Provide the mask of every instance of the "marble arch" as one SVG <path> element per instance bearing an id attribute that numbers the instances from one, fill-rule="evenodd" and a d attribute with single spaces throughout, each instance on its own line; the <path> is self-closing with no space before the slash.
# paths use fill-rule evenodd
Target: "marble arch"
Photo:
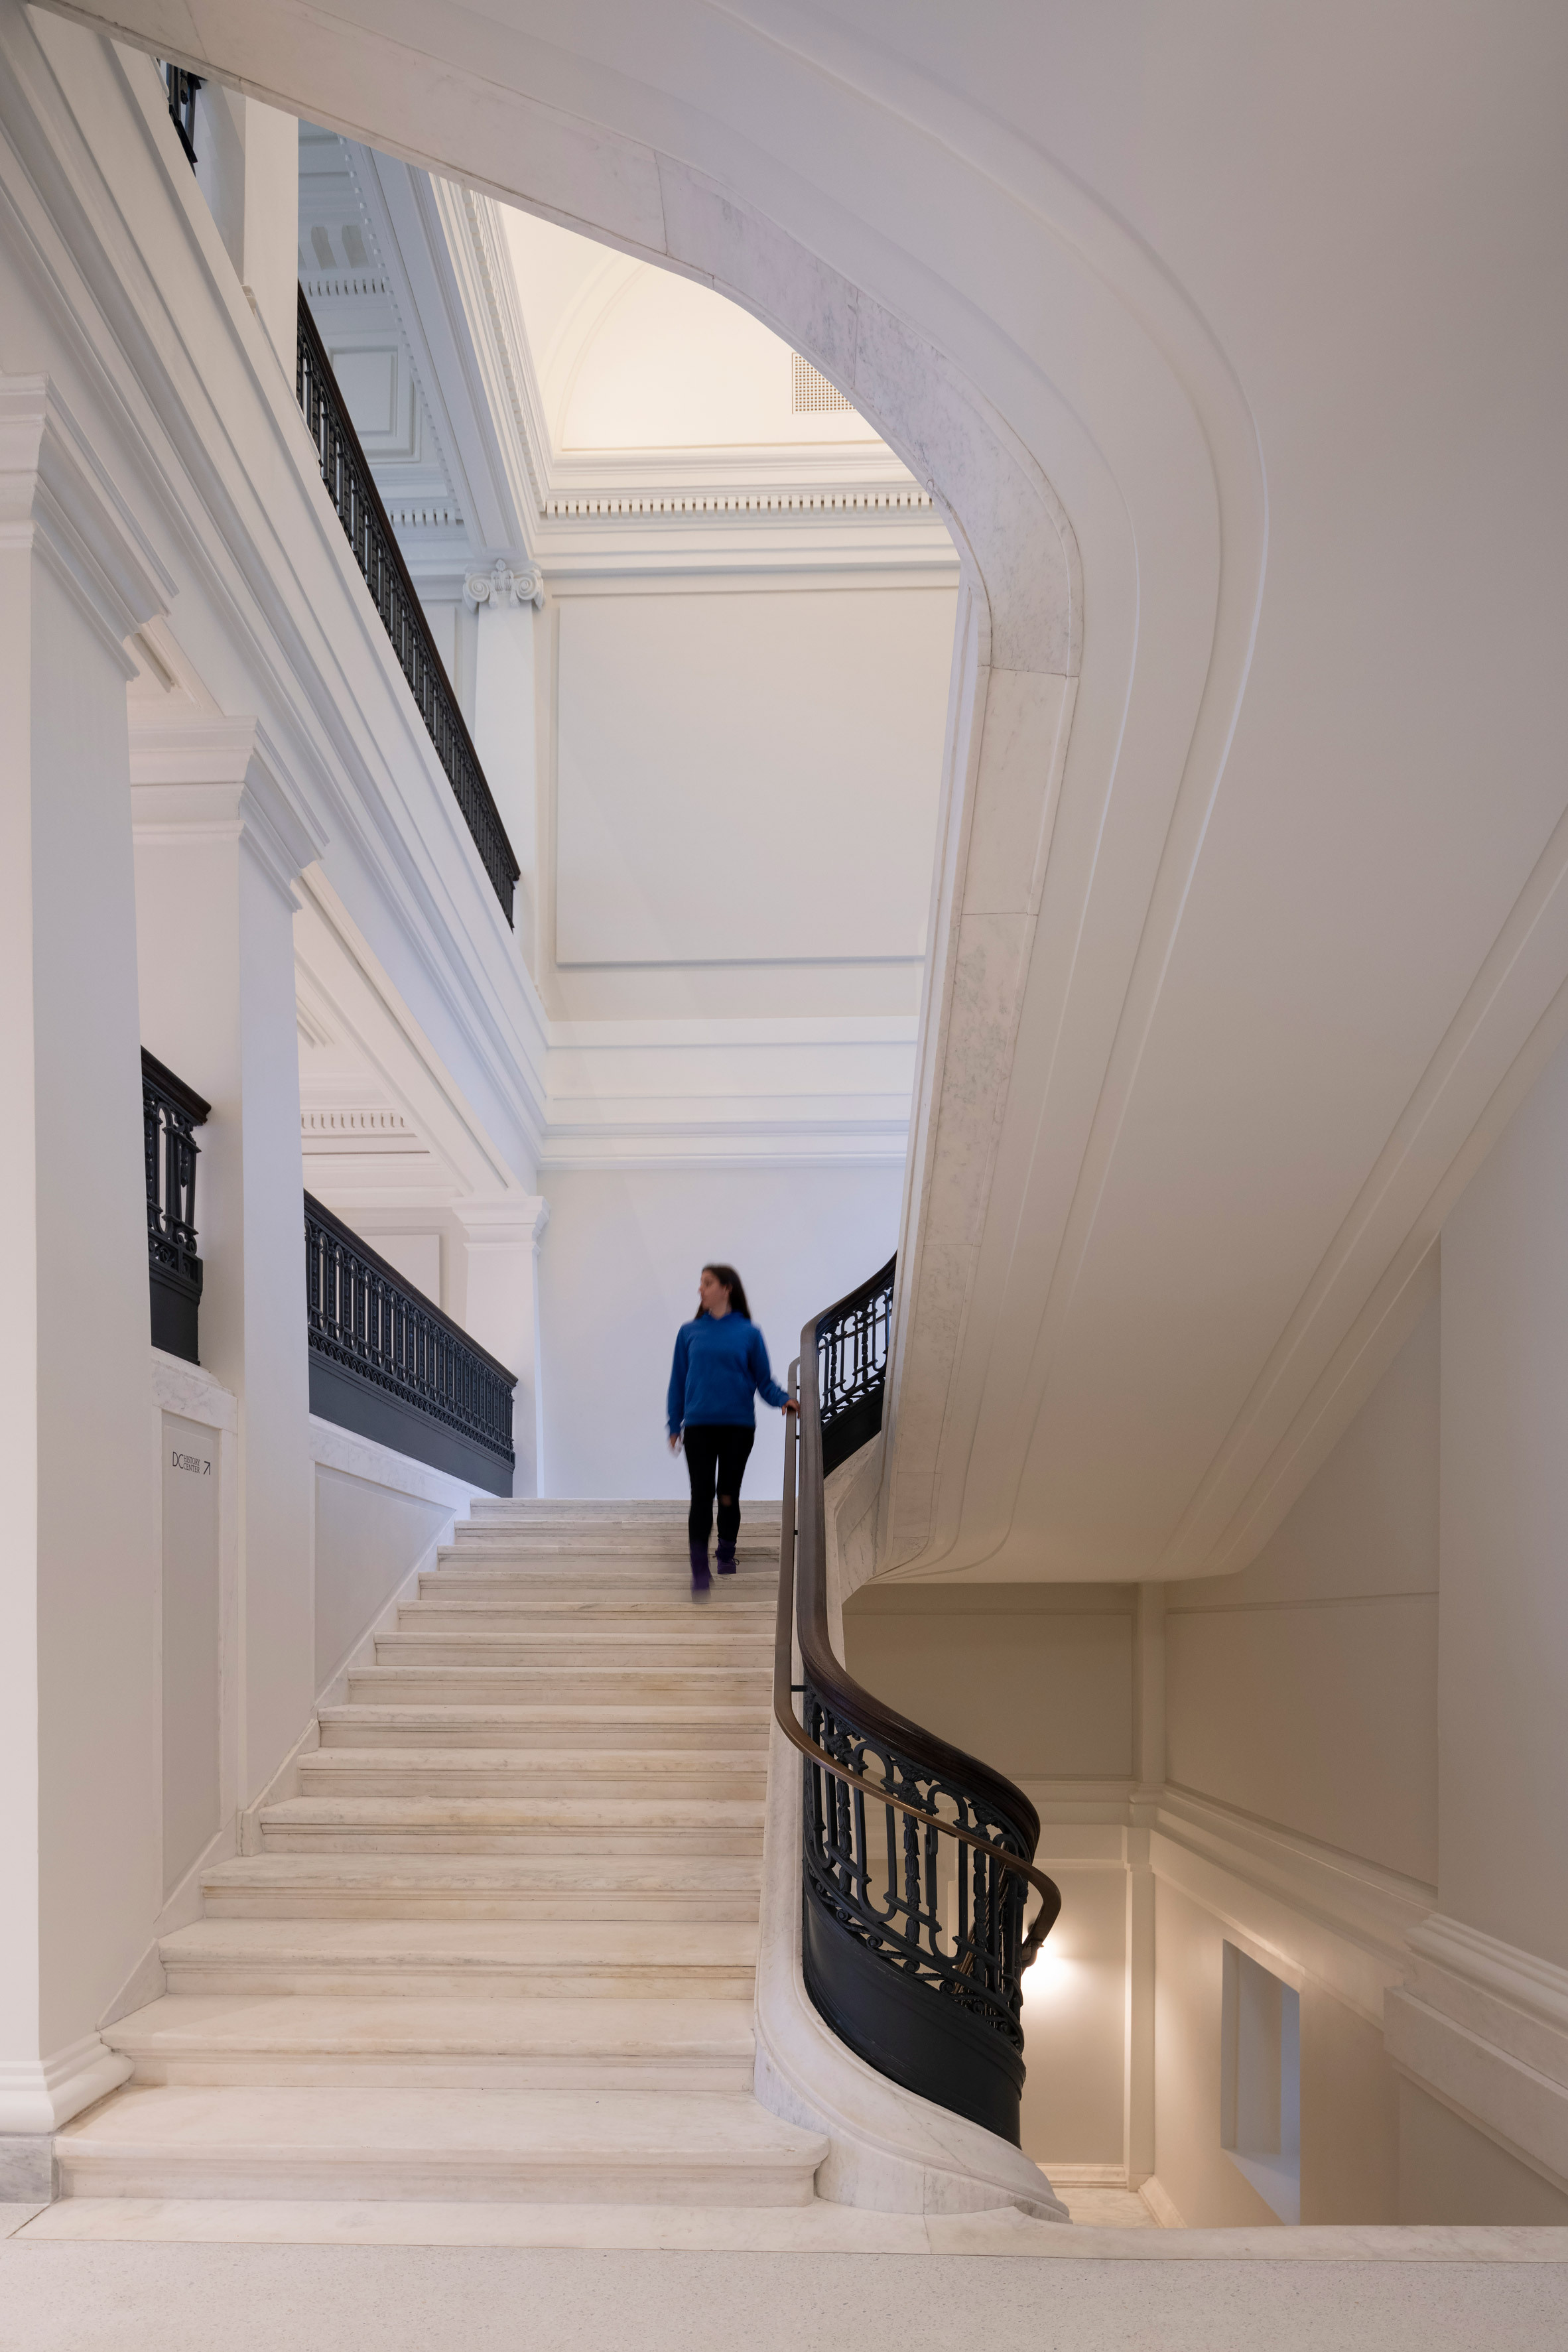
<path id="1" fill-rule="evenodd" d="M 118 0 L 113 29 L 282 105 L 714 287 L 765 320 L 851 395 L 941 501 L 965 572 L 950 716 L 947 782 L 904 1232 L 912 1250 L 902 1291 L 883 1511 L 884 1558 L 916 1572 L 980 1564 L 1050 1530 L 1018 1525 L 1020 1499 L 1098 1209 L 1218 784 L 1248 665 L 1263 576 L 1268 513 L 1257 433 L 1233 372 L 1190 302 L 1139 240 L 1038 151 L 868 44 L 789 10 L 722 11 L 692 0 L 574 9 L 569 27 L 519 0 L 497 16 L 444 0 L 394 26 L 372 8 L 249 11 L 229 0 L 199 0 L 175 22 L 151 0 Z M 1228 1466 L 1214 1524 L 1224 1527 L 1279 1439 L 1274 1426 Z M 1321 1360 L 1297 1376 L 1288 1402 L 1305 1399 Z"/>

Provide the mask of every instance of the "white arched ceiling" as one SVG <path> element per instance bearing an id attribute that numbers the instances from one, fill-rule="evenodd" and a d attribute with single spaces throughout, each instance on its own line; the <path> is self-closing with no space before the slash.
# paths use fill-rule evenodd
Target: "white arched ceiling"
<path id="1" fill-rule="evenodd" d="M 883 1549 L 897 1572 L 1128 1578 L 1239 1566 L 1337 1433 L 1400 1333 L 1445 1206 L 1558 1034 L 1568 956 L 1568 823 L 1540 689 L 1563 516 L 1542 487 L 1564 364 L 1561 316 L 1521 326 L 1513 289 L 1552 283 L 1564 211 L 1549 16 L 1529 20 L 1541 69 L 1489 39 L 1484 10 L 1448 8 L 1440 41 L 1413 0 L 1338 24 L 1308 10 L 1238 24 L 1220 0 L 1166 15 L 1006 3 L 977 14 L 863 1 L 831 16 L 780 0 L 584 0 L 389 11 L 366 0 L 256 10 L 238 0 L 114 0 L 113 21 L 152 47 L 716 288 L 769 323 L 846 390 L 944 505 L 965 569 L 896 1350 Z M 1509 436 L 1484 438 L 1492 382 L 1509 383 Z M 1467 657 L 1489 693 L 1453 690 Z M 1459 599 L 1453 564 L 1490 593 Z"/>

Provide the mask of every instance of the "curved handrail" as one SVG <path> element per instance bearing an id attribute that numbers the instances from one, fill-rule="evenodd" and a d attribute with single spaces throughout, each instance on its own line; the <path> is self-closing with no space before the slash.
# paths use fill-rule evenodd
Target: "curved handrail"
<path id="1" fill-rule="evenodd" d="M 1022 1978 L 1060 1912 L 1060 1890 L 1034 1863 L 1039 1820 L 1025 1793 L 1000 1773 L 897 1712 L 856 1682 L 835 1654 L 828 1631 L 824 1436 L 837 1426 L 843 1460 L 879 1426 L 893 1269 L 891 1265 L 805 1326 L 790 1384 L 800 1412 L 788 1420 L 773 1684 L 773 1715 L 806 1763 L 802 1851 L 806 1990 L 827 2022 L 862 2058 L 910 2088 L 1017 2141 L 1022 2073 Z M 1022 1929 L 1031 1887 L 1040 1899 L 1027 1937 Z M 824 1416 L 823 1366 L 839 1411 Z M 868 1825 L 881 1806 L 886 1852 Z M 950 1840 L 951 1877 L 941 1865 L 942 1839 Z M 804 1694 L 804 1724 L 793 1706 L 796 1690 Z M 878 1780 L 862 1769 L 869 1757 L 885 1777 Z M 791 1676 L 797 1643 L 803 1680 Z"/>
<path id="2" fill-rule="evenodd" d="M 784 1506 L 773 1674 L 773 1712 L 783 1731 L 799 1751 L 846 1785 L 959 1842 L 985 1852 L 1005 1869 L 1025 1878 L 1043 1898 L 1023 1948 L 1024 1966 L 1037 1955 L 1060 1911 L 1061 1896 L 1056 1883 L 1027 1861 L 906 1801 L 881 1784 L 853 1773 L 803 1729 L 792 1706 L 794 1639 L 800 1638 L 804 1665 L 816 1683 L 845 1709 L 894 1738 L 900 1747 L 949 1773 L 955 1769 L 1013 1795 L 1034 1825 L 1031 1845 L 1038 1840 L 1038 1818 L 1023 1791 L 973 1757 L 910 1722 L 863 1688 L 838 1664 L 828 1640 L 825 1591 L 808 1634 L 804 1617 L 806 1603 L 803 1580 L 801 1624 L 795 1623 L 795 1419 L 786 1419 Z M 790 1395 L 797 1397 L 797 1375 L 805 1356 L 790 1368 Z M 800 1399 L 802 1422 L 807 1408 Z"/>

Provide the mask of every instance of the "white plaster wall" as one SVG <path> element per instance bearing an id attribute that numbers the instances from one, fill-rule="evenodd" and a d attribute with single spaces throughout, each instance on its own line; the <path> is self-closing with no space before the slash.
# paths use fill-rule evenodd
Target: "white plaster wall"
<path id="1" fill-rule="evenodd" d="M 967 1584 L 913 1586 L 873 1581 L 855 1593 L 844 1606 L 846 1664 L 858 1680 L 901 1712 L 1018 1781 L 1127 1778 L 1131 1772 L 1132 1592 L 1131 1588 Z"/>
<path id="2" fill-rule="evenodd" d="M 688 1493 L 684 1465 L 665 1444 L 665 1402 L 676 1330 L 696 1312 L 698 1281 L 703 1262 L 731 1263 L 741 1275 L 782 1386 L 805 1320 L 884 1264 L 896 1244 L 901 1172 L 898 1168 L 561 1171 L 548 1181 L 551 1219 L 539 1255 L 544 1411 L 542 1493 L 563 1496 L 675 1497 Z M 776 1503 L 783 1475 L 782 1416 L 759 1402 L 757 1440 L 747 1474 L 744 1494 Z"/>
<path id="3" fill-rule="evenodd" d="M 1167 1587 L 1165 1627 L 1168 1780 L 1435 1887 L 1437 1876 L 1437 1653 L 1438 1309 L 1435 1297 L 1389 1370 L 1256 1561 L 1237 1575 Z"/>
<path id="4" fill-rule="evenodd" d="M 1278 2219 L 1223 2149 L 1220 2139 L 1222 1921 L 1165 1881 L 1156 1887 L 1155 2106 L 1157 2178 L 1187 2227 L 1273 2227 Z"/>
<path id="5" fill-rule="evenodd" d="M 295 373 L 297 342 L 299 128 L 295 118 L 208 79 L 197 99 L 196 176 L 236 271 L 290 383 Z"/>
<path id="6" fill-rule="evenodd" d="M 321 1689 L 421 1559 L 453 1526 L 451 1506 L 395 1489 L 318 1463 L 315 1476 L 314 1517 L 316 1688 Z"/>
<path id="7" fill-rule="evenodd" d="M 1026 2070 L 1021 2113 L 1022 2147 L 1048 2173 L 1091 2168 L 1117 2173 L 1123 2165 L 1124 2025 L 1127 1996 L 1127 1892 L 1119 1836 L 1110 1833 L 1114 1859 L 1061 1860 L 1055 1846 L 1078 1840 L 1058 1841 L 1047 1825 L 1036 1858 L 1062 1891 L 1062 1911 L 1041 1956 L 1025 1977 L 1023 2019 Z"/>
<path id="8" fill-rule="evenodd" d="M 1398 2086 L 1400 2167 L 1398 2220 L 1402 2224 L 1568 2228 L 1568 2195 L 1413 2081 L 1402 2080 Z"/>
<path id="9" fill-rule="evenodd" d="M 1562 1968 L 1568 1967 L 1568 1870 L 1562 1834 L 1568 1813 L 1568 1739 L 1563 1733 L 1568 1672 L 1568 1450 L 1563 1433 L 1568 1403 L 1568 1051 L 1560 1052 L 1472 1182 L 1444 1230 L 1442 1276 L 1442 1635 L 1439 1672 L 1439 1883 L 1443 1913 Z"/>
<path id="10" fill-rule="evenodd" d="M 753 981 L 742 1007 L 731 979 L 700 967 L 889 966 L 906 975 L 896 1009 L 913 1011 L 926 937 L 956 600 L 953 584 L 898 587 L 663 583 L 668 593 L 571 593 L 557 606 L 553 960 L 563 969 L 627 968 L 619 997 L 563 995 L 563 1008 L 595 1012 L 860 1011 L 863 989 L 826 999 L 809 973 L 794 982 L 787 968 Z M 695 968 L 680 1004 L 642 995 L 630 967 Z"/>

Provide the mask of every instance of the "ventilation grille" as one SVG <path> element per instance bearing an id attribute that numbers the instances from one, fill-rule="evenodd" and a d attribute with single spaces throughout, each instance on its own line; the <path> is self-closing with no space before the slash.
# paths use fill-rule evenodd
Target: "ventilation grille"
<path id="1" fill-rule="evenodd" d="M 792 355 L 792 413 L 848 412 L 852 405 L 849 400 L 797 352 Z"/>

